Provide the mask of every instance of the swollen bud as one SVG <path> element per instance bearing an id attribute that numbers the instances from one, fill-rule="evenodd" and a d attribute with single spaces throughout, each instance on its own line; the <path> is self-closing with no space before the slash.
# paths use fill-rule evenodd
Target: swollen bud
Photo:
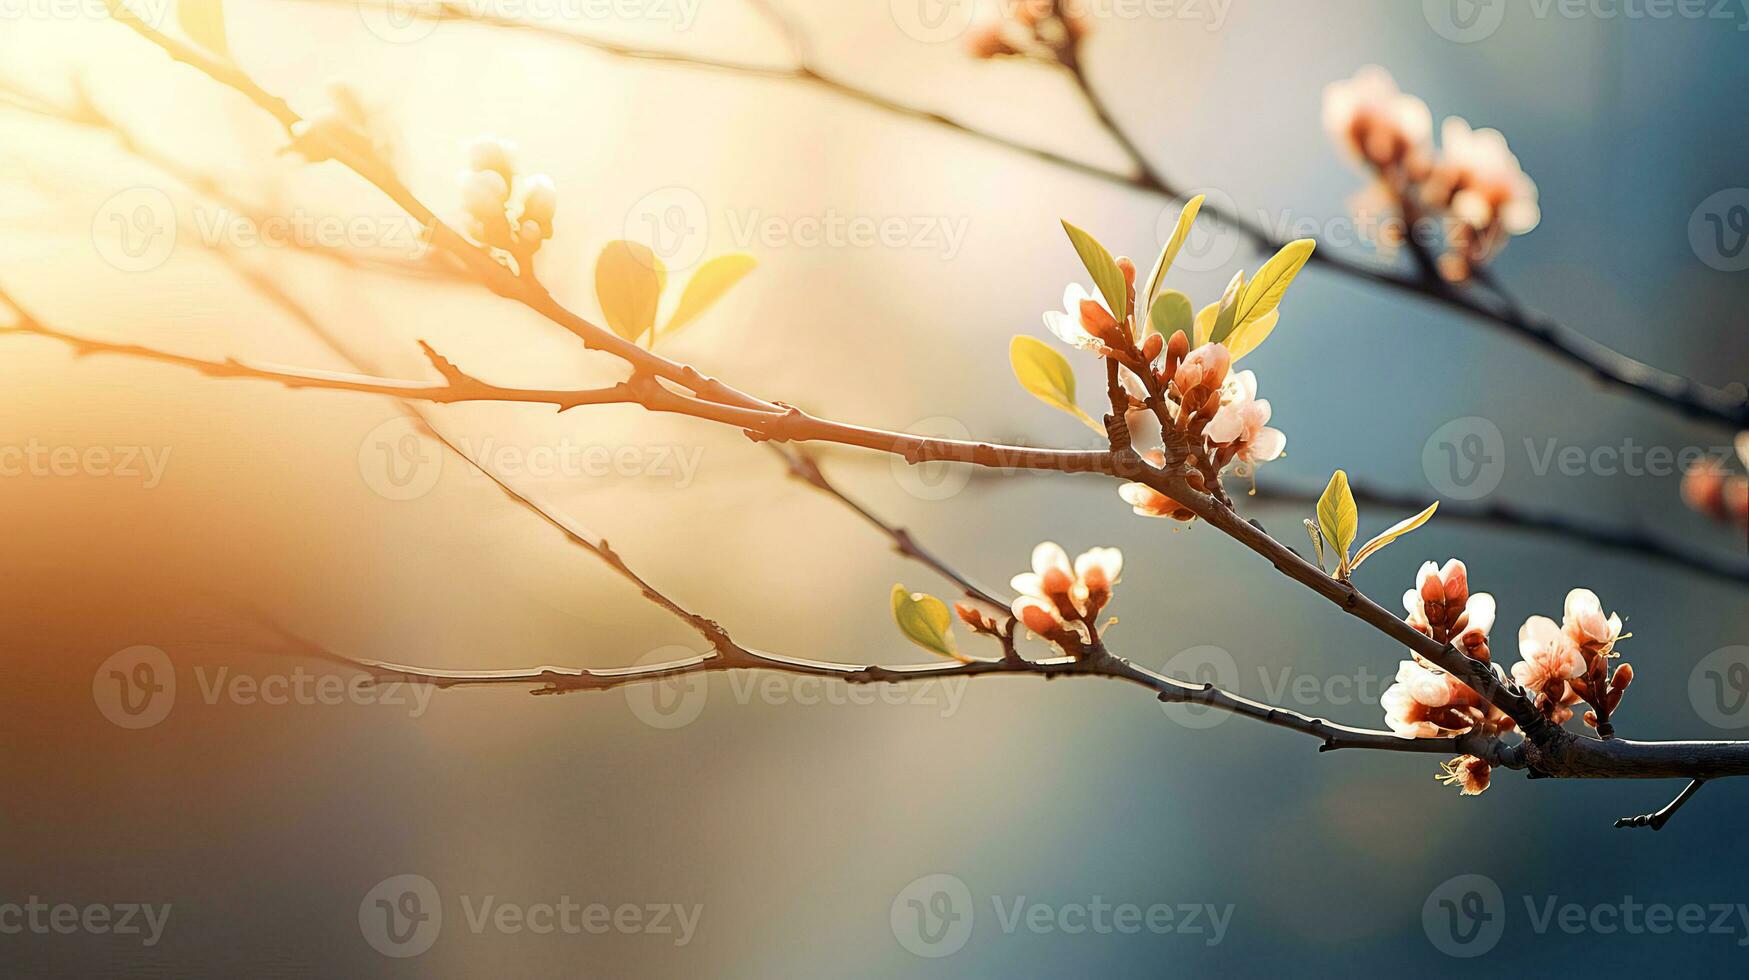
<path id="1" fill-rule="evenodd" d="M 1148 336 L 1142 346 L 1142 353 L 1145 361 L 1150 363 L 1159 357 L 1165 347 L 1165 340 L 1159 333 L 1153 333 Z"/>

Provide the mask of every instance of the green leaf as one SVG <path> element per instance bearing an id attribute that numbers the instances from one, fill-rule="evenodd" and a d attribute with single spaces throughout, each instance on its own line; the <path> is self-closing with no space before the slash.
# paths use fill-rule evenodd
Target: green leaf
<path id="1" fill-rule="evenodd" d="M 1177 255 L 1187 240 L 1194 222 L 1205 199 L 1205 195 L 1197 195 L 1185 203 L 1173 232 L 1158 258 L 1145 283 L 1145 290 L 1139 296 L 1142 304 L 1152 304 L 1159 293 L 1160 288 Z"/>
<path id="2" fill-rule="evenodd" d="M 1358 510 L 1351 491 L 1345 471 L 1337 469 L 1317 504 L 1317 522 L 1338 561 L 1337 578 L 1346 579 L 1351 567 L 1348 556 L 1358 529 Z"/>
<path id="3" fill-rule="evenodd" d="M 1417 515 L 1397 523 L 1370 540 L 1357 551 L 1352 562 L 1351 569 L 1358 569 L 1366 558 L 1402 536 L 1426 523 L 1434 515 L 1440 503 L 1436 501 Z"/>
<path id="4" fill-rule="evenodd" d="M 1122 272 L 1109 251 L 1090 234 L 1063 220 L 1062 224 L 1073 246 L 1100 293 L 1105 299 L 1108 309 L 1121 324 L 1126 319 L 1128 312 L 1128 291 Z"/>
<path id="5" fill-rule="evenodd" d="M 1183 330 L 1189 338 L 1194 330 L 1194 321 L 1191 302 L 1187 295 L 1177 290 L 1165 290 L 1153 302 L 1148 321 L 1148 329 L 1169 339 L 1177 330 Z"/>
<path id="6" fill-rule="evenodd" d="M 1208 338 L 1211 342 L 1224 343 L 1237 325 L 1238 307 L 1245 290 L 1244 272 L 1241 270 L 1234 275 L 1224 293 Z"/>
<path id="7" fill-rule="evenodd" d="M 1237 323 L 1241 325 L 1267 315 L 1279 305 L 1288 287 L 1312 255 L 1316 243 L 1311 239 L 1299 239 L 1287 244 L 1262 266 L 1244 293 L 1239 305 Z"/>
<path id="8" fill-rule="evenodd" d="M 1272 333 L 1279 321 L 1279 309 L 1273 310 L 1261 317 L 1239 325 L 1232 332 L 1226 341 L 1233 362 L 1237 363 L 1240 358 L 1254 350 Z"/>
<path id="9" fill-rule="evenodd" d="M 1031 336 L 1017 334 L 1011 342 L 1010 355 L 1011 365 L 1016 378 L 1026 390 L 1045 403 L 1073 415 L 1101 435 L 1106 435 L 1104 427 L 1087 415 L 1075 402 L 1076 381 L 1068 360 L 1052 347 Z"/>
<path id="10" fill-rule="evenodd" d="M 613 241 L 605 247 L 597 261 L 595 276 L 596 291 L 605 317 L 611 329 L 622 338 L 635 343 L 638 338 L 653 331 L 657 307 L 666 283 L 666 270 L 660 259 L 647 246 L 627 241 Z"/>
<path id="11" fill-rule="evenodd" d="M 178 23 L 191 40 L 213 53 L 222 57 L 229 57 L 222 0 L 176 0 L 176 11 Z"/>
<path id="12" fill-rule="evenodd" d="M 743 253 L 734 253 L 710 259 L 694 273 L 684 290 L 677 307 L 660 332 L 663 337 L 677 332 L 717 301 L 757 266 L 757 261 L 753 256 Z"/>
<path id="13" fill-rule="evenodd" d="M 943 601 L 931 595 L 911 592 L 901 584 L 895 584 L 891 594 L 893 616 L 902 633 L 915 644 L 931 652 L 963 661 L 958 651 L 951 629 L 952 613 Z"/>

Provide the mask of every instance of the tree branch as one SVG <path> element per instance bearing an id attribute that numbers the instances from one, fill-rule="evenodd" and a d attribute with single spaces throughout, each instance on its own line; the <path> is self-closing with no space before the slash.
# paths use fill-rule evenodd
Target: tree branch
<path id="1" fill-rule="evenodd" d="M 1402 274 L 1348 258 L 1325 246 L 1313 252 L 1310 263 L 1346 277 L 1410 295 L 1485 323 L 1610 387 L 1618 388 L 1688 417 L 1737 430 L 1749 429 L 1749 398 L 1647 364 L 1616 351 L 1508 298 L 1495 304 L 1435 277 Z M 1148 163 L 1077 69 L 1077 82 L 1095 107 L 1101 122 L 1139 169 L 1128 174 L 1020 142 L 963 123 L 934 110 L 908 105 L 803 62 L 796 66 L 778 67 L 623 45 L 569 31 L 470 12 L 456 3 L 409 7 L 410 15 L 441 21 L 462 21 L 549 38 L 620 59 L 682 66 L 809 85 L 886 113 L 949 129 L 961 135 L 1091 177 L 1177 200 L 1184 200 L 1185 193 Z M 1204 203 L 1203 213 L 1216 218 L 1262 250 L 1272 252 L 1287 244 L 1268 229 L 1218 205 Z"/>
<path id="2" fill-rule="evenodd" d="M 1028 457 L 1040 468 L 1134 478 L 1177 501 L 1212 526 L 1271 562 L 1278 570 L 1465 683 L 1516 722 L 1526 741 L 1515 746 L 1403 739 L 1388 734 L 1346 730 L 1390 740 L 1398 751 L 1452 751 L 1473 745 L 1494 762 L 1539 776 L 1575 778 L 1657 778 L 1678 775 L 1705 778 L 1749 773 L 1749 743 L 1597 741 L 1562 730 L 1543 717 L 1521 690 L 1496 676 L 1489 666 L 1417 631 L 1345 582 L 1333 578 L 1237 515 L 1219 499 L 1191 488 L 1183 468 L 1154 469 L 1128 449 L 1092 452 L 1031 450 L 924 438 L 824 421 L 779 403 L 763 401 L 617 338 L 559 306 L 542 288 L 515 276 L 437 219 L 382 165 L 339 147 L 335 156 L 372 182 L 433 230 L 434 240 L 457 254 L 486 285 L 571 329 L 589 347 L 615 354 L 633 366 L 633 378 L 659 376 L 693 392 L 687 396 L 652 383 L 646 396 L 663 407 L 741 428 L 772 440 L 816 439 L 880 450 L 914 462 L 941 458 L 987 466 L 1014 466 L 1000 451 L 1045 454 Z M 844 679 L 883 680 L 953 671 L 971 674 L 1022 669 L 1019 657 L 909 668 L 863 667 L 796 660 L 739 646 L 720 626 L 677 605 L 634 574 L 605 544 L 549 513 L 500 481 L 505 491 L 612 565 L 652 600 L 687 620 L 717 651 L 697 665 L 670 670 L 756 668 L 812 673 L 822 669 Z M 1044 660 L 1024 669 L 1111 676 L 1149 687 L 1168 700 L 1196 700 L 1324 737 L 1329 724 L 1150 673 L 1105 652 L 1096 640 L 1061 669 Z M 117 14 L 122 21 L 175 56 L 240 91 L 290 127 L 298 117 L 238 71 L 157 32 L 133 17 Z M 551 684 L 545 670 L 517 674 L 520 683 Z"/>

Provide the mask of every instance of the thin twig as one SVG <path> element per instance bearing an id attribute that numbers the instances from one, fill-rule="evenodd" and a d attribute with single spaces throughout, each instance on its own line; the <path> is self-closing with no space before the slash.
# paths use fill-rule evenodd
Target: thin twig
<path id="1" fill-rule="evenodd" d="M 1655 831 L 1660 830 L 1671 818 L 1698 790 L 1706 780 L 1702 779 L 1694 779 L 1666 806 L 1653 813 L 1618 819 L 1614 825 L 1617 829 L 1626 828 L 1650 827 Z"/>

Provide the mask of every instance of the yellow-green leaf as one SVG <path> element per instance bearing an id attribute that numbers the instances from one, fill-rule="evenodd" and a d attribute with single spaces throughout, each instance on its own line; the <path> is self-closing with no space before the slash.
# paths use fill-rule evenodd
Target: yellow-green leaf
<path id="1" fill-rule="evenodd" d="M 1242 324 L 1266 315 L 1279 305 L 1288 287 L 1312 255 L 1316 243 L 1311 239 L 1299 239 L 1287 244 L 1262 266 L 1245 291 L 1239 305 L 1237 323 Z"/>
<path id="2" fill-rule="evenodd" d="M 1018 381 L 1026 390 L 1045 403 L 1073 415 L 1101 435 L 1106 435 L 1104 428 L 1084 412 L 1075 402 L 1076 381 L 1068 360 L 1054 348 L 1031 336 L 1017 334 L 1011 342 L 1010 354 L 1011 366 Z"/>
<path id="3" fill-rule="evenodd" d="M 1224 343 L 1238 324 L 1238 308 L 1245 291 L 1244 273 L 1241 269 L 1233 277 L 1223 295 L 1208 340 L 1217 343 Z"/>
<path id="4" fill-rule="evenodd" d="M 901 584 L 895 584 L 891 594 L 893 616 L 902 633 L 915 644 L 931 652 L 963 661 L 959 653 L 951 630 L 952 615 L 945 602 L 931 595 L 911 592 Z"/>
<path id="5" fill-rule="evenodd" d="M 1192 340 L 1192 348 L 1199 347 L 1208 342 L 1220 310 L 1221 304 L 1217 302 L 1208 305 L 1198 311 L 1195 322 L 1195 331 Z"/>
<path id="6" fill-rule="evenodd" d="M 1148 329 L 1169 338 L 1177 331 L 1184 330 L 1188 339 L 1194 329 L 1194 321 L 1190 299 L 1182 292 L 1175 290 L 1165 290 L 1153 302 L 1148 322 Z"/>
<path id="7" fill-rule="evenodd" d="M 1330 544 L 1338 562 L 1337 576 L 1345 579 L 1350 569 L 1349 554 L 1358 529 L 1358 510 L 1351 491 L 1345 471 L 1337 469 L 1317 504 L 1317 523 Z"/>
<path id="8" fill-rule="evenodd" d="M 1280 309 L 1271 311 L 1263 316 L 1237 326 L 1229 336 L 1226 342 L 1234 364 L 1246 354 L 1256 349 L 1273 331 L 1279 321 Z"/>
<path id="9" fill-rule="evenodd" d="M 661 330 L 662 337 L 677 332 L 713 304 L 757 266 L 757 259 L 742 252 L 715 257 L 703 264 L 693 275 L 682 293 L 678 306 Z"/>
<path id="10" fill-rule="evenodd" d="M 176 11 L 178 23 L 189 38 L 212 53 L 229 58 L 222 0 L 176 0 Z"/>
<path id="11" fill-rule="evenodd" d="M 1397 523 L 1364 544 L 1356 553 L 1350 567 L 1357 570 L 1365 559 L 1403 535 L 1418 528 L 1429 520 L 1435 513 L 1439 505 L 1438 501 L 1414 516 Z"/>
<path id="12" fill-rule="evenodd" d="M 1165 277 L 1190 234 L 1191 229 L 1205 199 L 1205 195 L 1197 195 L 1185 203 L 1173 232 L 1158 258 L 1145 283 L 1145 289 L 1139 296 L 1143 304 L 1152 304 L 1159 292 Z"/>
<path id="13" fill-rule="evenodd" d="M 1121 324 L 1127 316 L 1128 290 L 1121 270 L 1108 250 L 1091 235 L 1066 221 L 1061 223 L 1084 266 L 1092 277 L 1096 287 L 1105 300 L 1108 309 Z"/>
<path id="14" fill-rule="evenodd" d="M 604 248 L 596 264 L 596 289 L 603 313 L 611 329 L 622 338 L 633 342 L 653 330 L 658 303 L 666 284 L 666 271 L 662 262 L 648 247 L 630 241 L 613 241 Z"/>

